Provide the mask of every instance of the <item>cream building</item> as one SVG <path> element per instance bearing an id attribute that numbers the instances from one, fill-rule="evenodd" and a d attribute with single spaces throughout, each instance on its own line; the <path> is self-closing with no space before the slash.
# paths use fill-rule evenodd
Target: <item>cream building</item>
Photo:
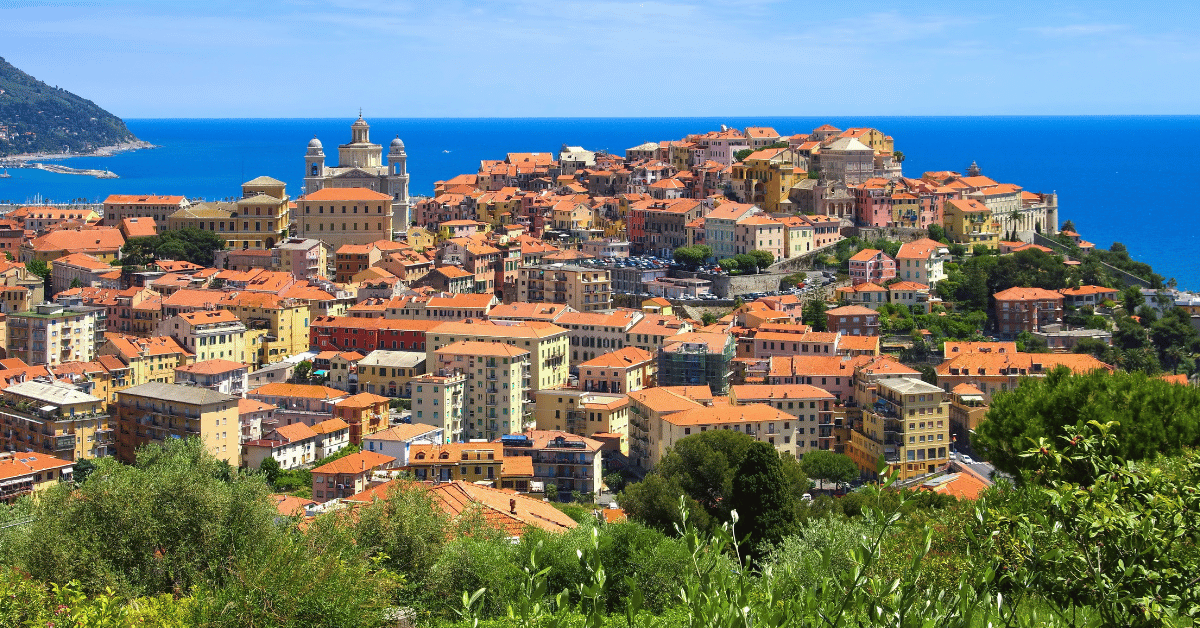
<path id="1" fill-rule="evenodd" d="M 65 362 L 84 362 L 92 360 L 96 354 L 97 338 L 103 339 L 105 308 L 80 306 L 68 308 L 56 303 L 37 304 L 33 311 L 8 313 L 7 318 L 7 356 L 21 359 L 30 365 L 56 365 Z"/>
<path id="2" fill-rule="evenodd" d="M 32 451 L 71 461 L 104 457 L 110 454 L 109 448 L 113 445 L 113 432 L 104 399 L 84 393 L 70 385 L 35 381 L 26 381 L 11 385 L 3 391 L 4 404 L 0 409 L 0 420 L 4 424 L 0 434 L 0 443 L 9 451 Z"/>
<path id="3" fill-rule="evenodd" d="M 628 455 L 629 439 L 629 401 L 627 395 L 592 392 L 569 388 L 560 388 L 538 391 L 535 395 L 536 400 L 534 416 L 537 430 L 559 430 L 582 436 L 590 436 L 599 433 L 620 435 L 622 454 Z"/>
<path id="4" fill-rule="evenodd" d="M 429 373 L 415 377 L 410 380 L 411 390 L 411 419 L 414 424 L 422 424 L 440 428 L 446 442 L 462 442 L 464 434 L 463 410 L 466 392 L 467 376 L 466 372 L 460 369 L 439 369 L 438 373 Z"/>
<path id="5" fill-rule="evenodd" d="M 296 224 L 298 237 L 321 240 L 334 249 L 347 244 L 361 244 L 380 240 L 391 241 L 393 226 L 391 196 L 365 188 L 338 188 L 330 187 L 311 192 L 297 200 Z"/>
<path id="6" fill-rule="evenodd" d="M 225 310 L 199 310 L 194 312 L 179 314 L 163 320 L 158 324 L 157 334 L 161 336 L 171 336 L 183 347 L 194 355 L 197 362 L 217 358 L 246 363 L 254 362 L 255 355 L 247 355 L 246 327 L 233 312 Z"/>
<path id="7" fill-rule="evenodd" d="M 568 330 L 553 324 L 540 322 L 529 322 L 507 325 L 481 322 L 448 322 L 439 324 L 426 332 L 426 350 L 429 357 L 430 368 L 435 368 L 436 360 L 434 352 L 444 346 L 463 340 L 504 343 L 530 352 L 531 372 L 530 385 L 531 391 L 560 387 L 566 384 L 568 379 Z"/>
<path id="8" fill-rule="evenodd" d="M 383 160 L 382 146 L 370 142 L 369 135 L 370 127 L 361 114 L 351 127 L 351 142 L 338 147 L 338 165 L 334 167 L 326 166 L 322 143 L 315 138 L 309 142 L 305 160 L 305 196 L 327 188 L 362 188 L 386 195 L 390 201 L 392 223 L 402 230 L 407 229 L 411 222 L 410 203 L 408 192 L 409 175 L 406 170 L 406 154 L 404 145 L 398 136 L 390 143 L 386 165 Z M 388 236 L 382 239 L 390 239 L 390 230 Z"/>
<path id="9" fill-rule="evenodd" d="M 491 441 L 503 435 L 523 432 L 525 425 L 525 390 L 529 388 L 531 351 L 522 348 L 494 342 L 461 341 L 442 347 L 434 352 L 438 369 L 457 370 L 467 373 L 465 392 L 465 436 L 468 440 L 481 438 Z"/>

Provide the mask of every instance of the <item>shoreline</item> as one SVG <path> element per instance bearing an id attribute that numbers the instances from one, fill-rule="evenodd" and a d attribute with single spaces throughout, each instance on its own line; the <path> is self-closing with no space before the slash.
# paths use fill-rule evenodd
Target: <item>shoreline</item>
<path id="1" fill-rule="evenodd" d="M 125 142 L 118 144 L 99 147 L 90 152 L 84 153 L 34 153 L 18 154 L 0 157 L 0 164 L 13 164 L 21 162 L 42 161 L 53 161 L 84 157 L 107 157 L 122 153 L 145 149 L 153 149 L 159 147 L 148 142 L 137 140 L 130 142 Z"/>

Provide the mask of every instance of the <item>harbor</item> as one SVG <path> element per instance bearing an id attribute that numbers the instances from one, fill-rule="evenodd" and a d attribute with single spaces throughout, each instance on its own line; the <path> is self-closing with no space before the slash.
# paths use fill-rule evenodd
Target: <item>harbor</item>
<path id="1" fill-rule="evenodd" d="M 116 179 L 120 176 L 110 170 L 90 169 L 84 169 L 74 168 L 57 164 L 49 164 L 40 162 L 36 162 L 16 161 L 18 162 L 0 162 L 0 168 L 4 169 L 3 173 L 0 177 L 7 177 L 12 176 L 7 173 L 7 168 L 22 168 L 37 169 L 60 174 L 79 175 L 90 176 L 102 179 Z"/>

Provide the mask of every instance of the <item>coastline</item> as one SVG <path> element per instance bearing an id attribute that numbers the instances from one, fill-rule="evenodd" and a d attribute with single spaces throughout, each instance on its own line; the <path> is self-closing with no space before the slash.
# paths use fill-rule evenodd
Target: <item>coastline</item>
<path id="1" fill-rule="evenodd" d="M 137 150 L 158 148 L 159 147 L 143 140 L 134 141 L 99 147 L 92 151 L 84 153 L 35 153 L 17 154 L 0 157 L 0 164 L 35 161 L 53 161 L 81 157 L 106 157 Z"/>

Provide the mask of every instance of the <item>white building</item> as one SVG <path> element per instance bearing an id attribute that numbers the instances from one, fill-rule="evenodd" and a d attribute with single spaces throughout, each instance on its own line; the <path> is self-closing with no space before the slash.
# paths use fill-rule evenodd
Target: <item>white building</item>
<path id="1" fill-rule="evenodd" d="M 409 462 L 409 451 L 411 446 L 415 444 L 441 444 L 449 441 L 445 437 L 442 428 L 419 423 L 400 425 L 368 435 L 364 437 L 362 446 L 365 451 L 380 453 L 394 458 L 400 462 L 399 466 L 407 466 Z"/>
<path id="2" fill-rule="evenodd" d="M 65 362 L 89 362 L 96 356 L 97 334 L 103 334 L 104 324 L 100 321 L 105 309 L 80 306 L 65 307 L 52 302 L 35 306 L 33 311 L 9 313 L 7 321 L 7 343 L 8 357 L 19 358 L 29 365 L 56 365 Z"/>

